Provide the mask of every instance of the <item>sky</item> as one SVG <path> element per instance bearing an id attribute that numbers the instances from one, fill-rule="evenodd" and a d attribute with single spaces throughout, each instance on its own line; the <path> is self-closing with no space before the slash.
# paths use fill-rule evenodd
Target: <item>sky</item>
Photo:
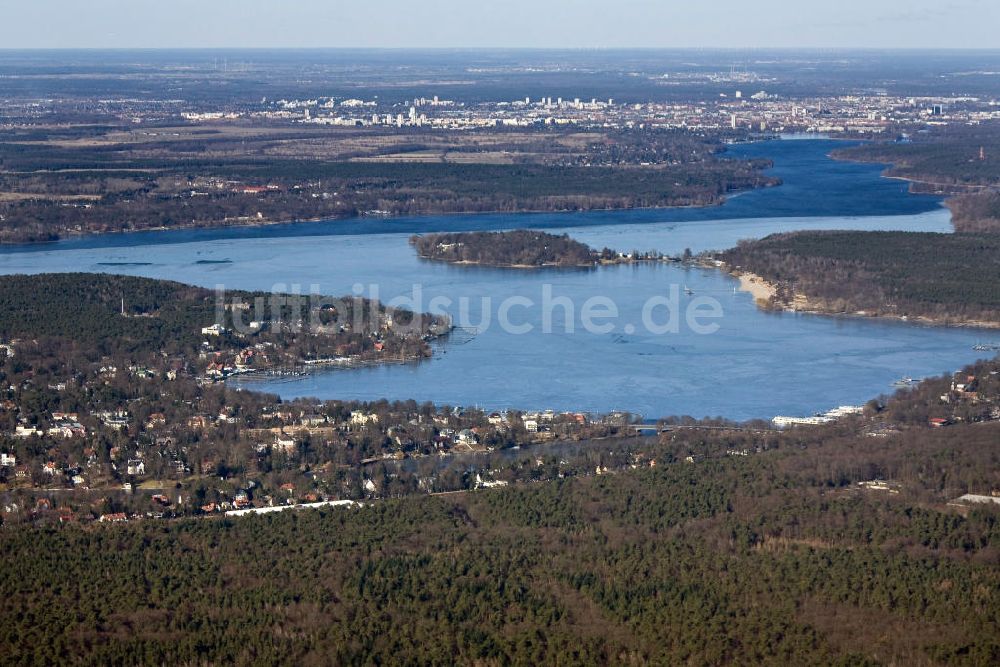
<path id="1" fill-rule="evenodd" d="M 421 48 L 506 47 L 514 48 L 747 47 L 886 48 L 1000 48 L 1000 2 L 994 0 L 363 0 L 0 0 L 0 48 L 334 48 L 338 47 Z"/>

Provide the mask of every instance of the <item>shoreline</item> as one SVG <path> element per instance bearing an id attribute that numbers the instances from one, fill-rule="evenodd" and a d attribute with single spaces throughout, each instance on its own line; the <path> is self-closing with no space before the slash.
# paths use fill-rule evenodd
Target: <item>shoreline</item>
<path id="1" fill-rule="evenodd" d="M 752 192 L 782 185 L 780 179 L 775 183 L 764 183 L 755 187 L 735 189 L 718 195 L 713 202 L 657 206 L 598 207 L 582 209 L 544 209 L 518 208 L 514 210 L 425 212 L 406 214 L 367 215 L 363 212 L 346 216 L 325 216 L 275 220 L 247 218 L 245 222 L 183 223 L 167 227 L 163 226 L 105 231 L 89 231 L 67 230 L 57 231 L 58 237 L 50 240 L 24 241 L 13 241 L 0 238 L 0 249 L 7 247 L 35 247 L 67 240 L 151 232 L 240 229 L 257 229 L 285 225 L 292 226 L 302 223 L 329 223 L 376 219 L 391 221 L 410 218 L 507 215 L 604 213 L 628 211 L 644 211 L 696 209 L 709 209 L 723 206 L 732 198 Z M 923 183 L 916 179 L 892 175 L 888 173 L 895 165 L 891 163 L 861 160 L 841 155 L 842 148 L 837 148 L 826 153 L 830 160 L 859 164 L 878 164 L 886 166 L 879 177 L 916 183 Z M 866 143 L 862 138 L 826 136 L 815 138 L 821 140 Z M 954 195 L 914 192 L 911 188 L 908 194 L 941 197 L 943 207 Z M 746 143 L 764 143 L 768 141 L 781 141 L 781 138 L 750 141 Z"/>
<path id="2" fill-rule="evenodd" d="M 826 308 L 820 303 L 803 294 L 794 294 L 791 303 L 776 303 L 774 298 L 777 294 L 778 286 L 758 275 L 751 272 L 732 269 L 724 264 L 717 267 L 739 281 L 739 291 L 751 294 L 758 308 L 764 310 L 844 318 L 894 321 L 903 323 L 939 327 L 988 329 L 1000 329 L 1000 322 L 958 319 L 947 317 L 888 315 L 859 311 L 852 312 L 836 311 Z"/>
<path id="3" fill-rule="evenodd" d="M 469 266 L 489 268 L 527 270 L 550 269 L 583 269 L 592 268 L 598 265 L 598 262 L 590 263 L 564 264 L 547 263 L 543 264 L 518 264 L 494 263 L 471 260 L 453 260 L 441 259 L 420 254 L 417 254 L 418 258 L 425 261 L 456 266 Z"/>
<path id="4" fill-rule="evenodd" d="M 951 207 L 951 202 L 958 197 L 980 193 L 996 189 L 997 185 L 950 183 L 932 180 L 933 176 L 907 176 L 891 173 L 897 168 L 897 163 L 874 160 L 866 160 L 843 155 L 844 149 L 837 149 L 828 154 L 830 159 L 841 162 L 871 165 L 881 165 L 884 169 L 879 173 L 881 178 L 908 183 L 907 194 L 914 196 L 928 196 L 940 198 L 942 206 L 952 212 L 952 223 L 953 231 L 959 232 L 954 220 L 954 211 Z M 921 191 L 920 186 L 937 190 L 935 191 Z"/>
<path id="5" fill-rule="evenodd" d="M 739 280 L 739 291 L 749 293 L 754 299 L 756 305 L 761 308 L 770 307 L 772 300 L 776 295 L 777 289 L 776 285 L 768 282 L 758 275 L 748 272 L 732 270 L 727 267 L 720 267 Z"/>
<path id="6" fill-rule="evenodd" d="M 54 239 L 31 241 L 23 241 L 0 239 L 0 247 L 38 247 L 69 240 L 154 232 L 241 229 L 260 229 L 276 226 L 315 223 L 327 223 L 373 220 L 382 220 L 388 222 L 404 219 L 469 216 L 522 215 L 561 215 L 634 211 L 652 211 L 717 208 L 725 205 L 730 197 L 779 185 L 765 185 L 724 193 L 711 203 L 649 206 L 599 207 L 580 209 L 542 209 L 520 208 L 513 210 L 424 212 L 403 214 L 371 215 L 325 216 L 277 220 L 253 219 L 246 222 L 228 223 L 224 221 L 216 223 L 181 223 L 167 227 L 161 226 L 103 231 L 62 230 L 55 232 L 61 235 Z"/>
<path id="7" fill-rule="evenodd" d="M 681 260 L 673 257 L 659 257 L 644 259 L 626 259 L 608 260 L 596 259 L 592 262 L 572 264 L 547 263 L 543 264 L 518 264 L 494 263 L 472 260 L 457 260 L 441 259 L 421 254 L 417 254 L 418 259 L 430 262 L 455 266 L 468 266 L 490 268 L 525 270 L 560 269 L 589 269 L 607 266 L 613 266 L 654 262 L 673 263 L 681 262 Z"/>

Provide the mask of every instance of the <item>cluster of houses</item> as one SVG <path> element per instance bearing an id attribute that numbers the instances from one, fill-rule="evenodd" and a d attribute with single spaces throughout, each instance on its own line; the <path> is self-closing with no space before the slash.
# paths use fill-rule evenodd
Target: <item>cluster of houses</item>
<path id="1" fill-rule="evenodd" d="M 256 446 L 259 454 L 269 450 L 291 455 L 306 435 L 337 439 L 367 429 L 374 429 L 384 434 L 394 446 L 394 451 L 386 452 L 385 458 L 405 456 L 405 452 L 416 449 L 421 443 L 431 446 L 439 452 L 445 452 L 457 447 L 474 448 L 480 444 L 483 434 L 489 429 L 503 433 L 509 427 L 505 424 L 490 422 L 490 428 L 475 424 L 475 419 L 462 420 L 460 409 L 452 416 L 440 414 L 425 420 L 421 415 L 381 415 L 376 412 L 365 410 L 354 410 L 343 420 L 316 413 L 303 413 L 296 418 L 290 411 L 275 411 L 268 416 L 281 421 L 283 425 L 269 428 L 256 430 L 253 434 L 259 437 L 270 435 L 274 439 L 269 442 L 263 440 Z M 461 425 L 463 421 L 468 425 L 453 427 L 455 420 Z"/>
<path id="2" fill-rule="evenodd" d="M 52 412 L 51 417 L 51 425 L 45 430 L 36 425 L 23 421 L 16 426 L 13 435 L 17 438 L 39 437 L 43 435 L 61 438 L 83 437 L 87 435 L 87 430 L 79 421 L 78 415 L 74 413 Z"/>
<path id="3" fill-rule="evenodd" d="M 504 436 L 519 427 L 521 434 L 539 442 L 552 438 L 552 426 L 556 422 L 573 425 L 587 425 L 590 419 L 582 413 L 531 412 L 520 415 L 507 412 L 494 412 L 486 415 L 484 424 L 482 413 L 476 412 L 470 413 L 461 408 L 455 408 L 449 413 L 441 413 L 425 418 L 421 415 L 396 414 L 382 415 L 375 411 L 355 410 L 345 419 L 340 420 L 317 413 L 303 413 L 296 417 L 288 410 L 277 410 L 264 415 L 281 422 L 281 426 L 257 430 L 254 434 L 259 437 L 272 437 L 271 442 L 261 439 L 257 447 L 259 453 L 269 450 L 292 453 L 303 435 L 333 437 L 364 429 L 376 429 L 384 433 L 395 447 L 395 451 L 386 452 L 385 458 L 399 457 L 423 444 L 432 446 L 435 452 L 470 451 L 488 448 L 487 442 L 498 436 Z"/>
<path id="4" fill-rule="evenodd" d="M 952 380 L 949 393 L 944 394 L 940 397 L 942 402 L 948 404 L 961 401 L 965 401 L 977 403 L 980 399 L 977 389 L 978 384 L 976 376 L 963 373 L 956 373 Z"/>
<path id="5" fill-rule="evenodd" d="M 952 377 L 949 390 L 940 396 L 941 403 L 952 407 L 957 412 L 959 406 L 976 406 L 980 414 L 976 415 L 975 419 L 985 421 L 995 421 L 1000 420 L 1000 409 L 995 396 L 998 381 L 997 372 L 993 371 L 981 378 L 963 371 L 958 371 Z M 962 421 L 962 417 L 957 414 L 944 417 L 933 417 L 928 420 L 928 425 L 933 428 L 943 428 Z M 985 385 L 992 383 L 992 389 Z"/>
<path id="6" fill-rule="evenodd" d="M 246 435 L 257 440 L 258 455 L 269 450 L 292 455 L 305 436 L 319 437 L 336 442 L 345 442 L 352 432 L 373 429 L 385 435 L 393 446 L 384 457 L 397 457 L 424 447 L 440 453 L 487 449 L 500 438 L 516 429 L 524 437 L 544 441 L 553 437 L 553 425 L 584 426 L 590 422 L 589 416 L 581 413 L 531 412 L 520 414 L 503 412 L 483 413 L 459 408 L 431 415 L 382 413 L 373 410 L 355 409 L 344 417 L 284 407 L 279 404 L 263 411 L 255 420 L 262 426 L 244 431 Z M 150 446 L 162 456 L 170 453 L 171 465 L 166 466 L 169 473 L 184 477 L 192 472 L 192 465 L 185 460 L 184 453 L 173 447 L 173 438 L 144 435 L 144 445 L 136 444 L 127 455 L 117 447 L 112 448 L 110 466 L 117 476 L 142 477 L 147 474 L 147 461 L 141 450 Z M 86 438 L 89 430 L 81 424 L 77 413 L 53 412 L 47 421 L 48 427 L 25 423 L 19 424 L 14 434 L 18 438 Z M 240 425 L 244 419 L 231 408 L 223 408 L 217 415 L 201 413 L 188 416 L 182 426 L 193 431 L 206 431 L 222 425 Z M 112 431 L 127 432 L 134 419 L 127 409 L 94 411 L 90 417 Z M 59 465 L 45 460 L 42 471 L 52 478 L 64 473 L 77 487 L 85 483 L 75 465 Z M 141 432 L 154 434 L 167 426 L 166 416 L 158 412 L 147 415 L 140 427 Z M 15 458 L 13 452 L 4 455 L 4 465 L 13 468 Z"/>
<path id="7" fill-rule="evenodd" d="M 584 414 L 547 411 L 485 413 L 477 409 L 415 409 L 386 404 L 361 405 L 251 402 L 253 415 L 241 401 L 220 406 L 194 385 L 197 379 L 183 359 L 165 357 L 153 367 L 107 359 L 93 365 L 88 377 L 79 374 L 65 380 L 46 378 L 46 387 L 62 396 L 61 404 L 72 405 L 102 386 L 138 390 L 132 398 L 104 403 L 85 412 L 55 411 L 38 413 L 22 408 L 19 393 L 34 389 L 30 375 L 0 397 L 0 411 L 7 414 L 11 430 L 0 446 L 0 478 L 16 493 L 78 500 L 67 503 L 91 507 L 76 516 L 93 516 L 102 495 L 119 499 L 120 506 L 131 508 L 128 513 L 105 512 L 101 522 L 114 523 L 140 517 L 179 513 L 241 511 L 275 503 L 324 501 L 320 487 L 336 497 L 348 488 L 374 498 L 384 493 L 382 477 L 371 478 L 360 468 L 350 472 L 352 488 L 317 485 L 315 472 L 330 464 L 322 479 L 344 485 L 336 468 L 345 464 L 310 462 L 305 469 L 299 457 L 321 445 L 336 461 L 341 444 L 352 449 L 365 442 L 362 463 L 385 459 L 484 451 L 517 443 L 541 442 L 572 432 L 573 427 L 597 424 Z M 213 494 L 207 502 L 176 504 L 149 489 L 153 479 L 208 484 Z M 261 342 L 229 356 L 219 371 L 257 362 L 273 343 Z M 250 465 L 236 474 L 224 447 L 245 447 L 250 454 Z M 257 488 L 232 491 L 232 483 L 247 473 Z M 471 485 L 486 488 L 505 484 L 485 473 Z M 291 475 L 296 480 L 287 494 L 269 486 Z M 149 409 L 152 405 L 171 405 L 172 417 Z M 161 377 L 166 380 L 186 380 L 191 385 L 147 383 Z M 66 507 L 34 509 L 51 518 Z M 217 358 L 210 345 L 203 350 L 209 364 Z M 257 475 L 255 464 L 264 461 L 269 472 Z M 56 491 L 80 490 L 79 494 L 52 495 Z M 286 455 L 288 460 L 268 458 L 274 453 Z M 422 479 L 417 482 L 433 487 L 433 481 Z M 219 450 L 220 437 L 228 444 Z"/>

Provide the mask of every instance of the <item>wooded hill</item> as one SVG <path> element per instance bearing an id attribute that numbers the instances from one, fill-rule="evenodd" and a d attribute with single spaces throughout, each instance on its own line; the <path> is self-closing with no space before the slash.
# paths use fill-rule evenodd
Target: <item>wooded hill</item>
<path id="1" fill-rule="evenodd" d="M 66 273 L 54 274 L 0 276 L 0 340 L 19 338 L 64 339 L 98 354 L 175 354 L 193 358 L 206 338 L 201 329 L 217 323 L 217 295 L 210 290 L 169 281 L 109 274 Z M 232 333 L 234 317 L 240 317 L 244 330 L 255 317 L 262 319 L 262 327 L 251 337 L 290 350 L 295 349 L 314 354 L 335 354 L 343 345 L 357 352 L 372 349 L 376 340 L 393 351 L 412 346 L 384 326 L 385 306 L 373 301 L 346 297 L 337 301 L 339 310 L 330 307 L 314 313 L 324 302 L 311 303 L 309 295 L 303 295 L 300 304 L 286 299 L 284 304 L 271 309 L 274 295 L 262 292 L 231 291 L 224 294 L 227 305 L 237 298 L 252 306 L 262 298 L 263 313 L 251 308 L 244 312 L 223 309 L 221 325 L 230 332 L 212 339 L 224 349 L 238 349 L 248 344 Z M 419 339 L 437 320 L 433 317 L 400 311 L 394 315 L 400 323 L 418 318 L 413 328 L 418 347 L 425 346 Z M 322 336 L 297 336 L 294 327 L 282 326 L 302 320 L 304 333 L 312 320 L 326 325 L 345 323 L 347 330 L 324 329 Z"/>
<path id="2" fill-rule="evenodd" d="M 925 317 L 935 321 L 956 323 L 979 321 L 1000 324 L 1000 235 L 989 235 L 894 232 L 821 231 L 779 234 L 741 244 L 717 256 L 733 269 L 753 273 L 778 286 L 774 306 L 787 307 L 798 297 L 804 297 L 810 309 L 834 313 L 853 313 L 861 310 L 871 315 Z"/>

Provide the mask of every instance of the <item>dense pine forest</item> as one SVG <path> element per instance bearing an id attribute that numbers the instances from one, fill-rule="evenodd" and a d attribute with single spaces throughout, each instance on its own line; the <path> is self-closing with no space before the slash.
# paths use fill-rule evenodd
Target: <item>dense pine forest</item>
<path id="1" fill-rule="evenodd" d="M 241 519 L 204 519 L 105 527 L 6 530 L 0 533 L 2 632 L 0 653 L 5 664 L 42 665 L 71 661 L 83 664 L 693 664 L 994 665 L 1000 658 L 1000 515 L 996 509 L 948 509 L 937 491 L 941 481 L 998 470 L 997 425 L 956 427 L 885 440 L 855 435 L 842 428 L 799 432 L 796 445 L 762 454 L 668 464 L 611 475 L 544 483 L 466 494 L 373 502 L 360 508 L 304 511 Z M 902 483 L 902 493 L 858 487 L 852 480 L 873 473 Z"/>
<path id="2" fill-rule="evenodd" d="M 1000 232 L 1000 191 L 987 190 L 979 193 L 960 195 L 949 199 L 947 203 L 953 215 L 953 221 L 956 231 L 965 232 L 986 232 L 995 233 Z"/>
<path id="3" fill-rule="evenodd" d="M 870 315 L 919 317 L 941 322 L 973 322 L 1000 323 L 1000 236 L 994 235 L 835 231 L 822 232 L 799 232 L 773 235 L 761 240 L 743 243 L 717 256 L 732 269 L 752 272 L 777 286 L 773 306 L 784 307 L 795 304 L 810 309 L 833 313 L 851 313 L 862 311 Z"/>

